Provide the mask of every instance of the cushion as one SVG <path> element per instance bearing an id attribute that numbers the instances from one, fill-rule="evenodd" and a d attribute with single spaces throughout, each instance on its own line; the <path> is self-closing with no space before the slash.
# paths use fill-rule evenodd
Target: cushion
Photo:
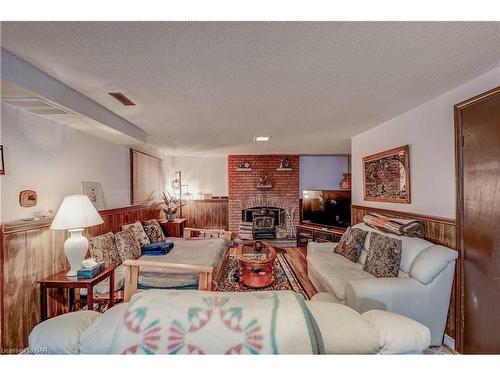
<path id="1" fill-rule="evenodd" d="M 142 255 L 153 255 L 151 256 L 160 255 L 166 255 L 174 246 L 173 242 L 163 242 L 161 243 L 155 243 L 142 246 L 141 249 Z"/>
<path id="2" fill-rule="evenodd" d="M 372 228 L 363 223 L 359 223 L 352 227 L 355 228 L 359 228 L 363 230 L 369 231 L 365 241 L 364 250 L 369 250 L 370 234 L 375 233 L 383 234 L 389 237 L 401 240 L 402 242 L 402 253 L 401 257 L 400 270 L 407 274 L 409 273 L 411 265 L 420 252 L 429 247 L 435 245 L 431 242 L 420 238 L 413 238 L 405 236 L 398 236 L 394 234 L 384 233 L 377 229 Z M 367 252 L 363 251 L 358 262 L 364 265 L 367 253 Z"/>
<path id="3" fill-rule="evenodd" d="M 79 349 L 81 354 L 105 354 L 109 353 L 113 337 L 116 327 L 121 321 L 121 319 L 128 305 L 127 303 L 121 303 L 121 304 L 114 306 L 92 322 L 92 323 L 83 333 L 80 337 L 79 344 Z"/>
<path id="4" fill-rule="evenodd" d="M 152 220 L 145 221 L 143 224 L 143 228 L 149 239 L 151 243 L 161 243 L 166 241 L 166 238 L 160 225 L 156 219 L 152 219 Z"/>
<path id="5" fill-rule="evenodd" d="M 402 245 L 402 241 L 398 239 L 393 238 L 377 233 L 372 232 L 370 236 L 369 252 L 365 263 L 363 267 L 364 271 L 368 272 L 377 277 L 398 277 L 399 269 L 401 259 Z"/>
<path id="6" fill-rule="evenodd" d="M 100 317 L 100 313 L 93 311 L 78 311 L 61 315 L 47 320 L 34 327 L 30 334 L 28 339 L 30 352 L 38 354 L 79 354 L 79 339 L 82 334 L 92 323 L 96 319 Z"/>
<path id="7" fill-rule="evenodd" d="M 306 301 L 307 306 L 319 328 L 322 338 L 326 354 L 372 354 L 378 352 L 380 344 L 379 336 L 374 328 L 368 321 L 364 320 L 360 314 L 354 310 L 344 305 L 335 303 L 310 301 Z"/>
<path id="8" fill-rule="evenodd" d="M 138 241 L 135 236 L 131 229 L 126 229 L 122 231 L 115 234 L 115 240 L 119 255 L 122 262 L 128 259 L 137 259 L 141 254 L 141 248 Z"/>
<path id="9" fill-rule="evenodd" d="M 136 223 L 130 224 L 122 225 L 122 230 L 128 229 L 132 230 L 133 233 L 136 238 L 139 242 L 140 246 L 142 246 L 150 243 L 150 240 L 144 229 L 142 225 L 139 221 L 134 222 Z"/>
<path id="10" fill-rule="evenodd" d="M 447 267 L 448 263 L 455 261 L 458 255 L 456 251 L 450 249 L 439 245 L 435 245 L 423 250 L 415 259 L 410 269 L 410 276 L 415 278 L 424 284 L 428 284 L 433 281 L 436 276 Z"/>
<path id="11" fill-rule="evenodd" d="M 353 228 L 349 227 L 344 233 L 340 241 L 336 247 L 335 246 L 334 252 L 338 254 L 343 256 L 349 260 L 353 262 L 357 262 L 363 248 L 365 239 L 368 232 L 362 230 L 358 228 Z"/>
<path id="12" fill-rule="evenodd" d="M 321 285 L 329 292 L 333 293 L 339 301 L 345 301 L 345 292 L 346 286 L 350 281 L 359 279 L 374 278 L 374 276 L 367 272 L 363 271 L 362 266 L 358 263 L 353 263 L 341 255 L 333 253 L 315 252 L 307 255 L 309 269 L 316 274 L 320 280 Z"/>
<path id="13" fill-rule="evenodd" d="M 91 256 L 100 262 L 104 260 L 106 267 L 110 267 L 112 265 L 116 265 L 120 264 L 120 258 L 115 241 L 115 235 L 111 232 L 98 236 L 89 239 L 89 246 L 88 246 Z"/>
<path id="14" fill-rule="evenodd" d="M 387 311 L 377 310 L 371 310 L 362 314 L 362 317 L 369 322 L 378 332 L 380 340 L 380 353 L 385 354 L 420 353 L 429 347 L 431 338 L 430 331 L 427 327 L 416 321 L 407 317 Z"/>

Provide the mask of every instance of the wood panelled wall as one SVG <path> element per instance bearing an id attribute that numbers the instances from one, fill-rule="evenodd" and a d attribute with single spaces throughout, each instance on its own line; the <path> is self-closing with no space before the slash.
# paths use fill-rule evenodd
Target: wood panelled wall
<path id="1" fill-rule="evenodd" d="M 51 219 L 31 222 L 21 221 L 2 224 L 0 228 L 0 317 L 0 347 L 4 350 L 25 348 L 27 344 L 27 338 L 32 328 L 40 322 L 39 288 L 36 281 L 67 268 L 67 262 L 62 248 L 67 237 L 67 231 L 53 231 L 49 230 Z M 123 208 L 99 211 L 105 223 L 86 230 L 86 236 L 95 236 L 111 231 L 116 232 L 120 230 L 121 225 L 153 218 L 160 218 L 161 211 L 158 206 L 142 205 Z M 67 304 L 67 294 L 53 290 L 49 290 L 49 315 L 56 315 L 65 311 Z"/>
<path id="2" fill-rule="evenodd" d="M 185 206 L 182 207 L 182 216 L 187 219 L 187 227 L 210 229 L 228 229 L 228 199 L 212 199 L 210 200 L 198 200 L 187 202 Z"/>
<path id="3" fill-rule="evenodd" d="M 404 212 L 369 207 L 356 205 L 352 205 L 352 210 L 351 221 L 352 225 L 362 222 L 363 216 L 372 212 L 383 214 L 389 216 L 407 219 L 414 219 L 423 223 L 425 230 L 425 238 L 430 241 L 456 250 L 456 225 L 455 220 L 446 218 L 435 217 Z M 454 339 L 456 335 L 455 323 L 456 325 L 456 314 L 457 308 L 461 308 L 457 304 L 457 293 L 455 280 L 454 279 L 446 329 L 445 333 Z"/>

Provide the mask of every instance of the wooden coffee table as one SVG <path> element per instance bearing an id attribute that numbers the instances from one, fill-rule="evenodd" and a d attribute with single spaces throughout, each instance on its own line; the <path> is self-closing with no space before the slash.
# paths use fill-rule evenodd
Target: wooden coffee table
<path id="1" fill-rule="evenodd" d="M 237 255 L 240 265 L 240 274 L 239 281 L 241 285 L 253 288 L 262 288 L 271 285 L 274 281 L 273 264 L 276 258 L 276 252 L 273 246 L 269 243 L 265 241 L 250 241 L 252 242 L 239 243 L 237 250 Z M 256 249 L 256 242 L 260 242 L 263 245 L 261 250 Z"/>

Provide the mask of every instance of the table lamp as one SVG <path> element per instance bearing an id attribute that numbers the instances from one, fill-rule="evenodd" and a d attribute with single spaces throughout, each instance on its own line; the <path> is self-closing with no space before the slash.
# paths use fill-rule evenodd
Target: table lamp
<path id="1" fill-rule="evenodd" d="M 68 230 L 71 236 L 64 242 L 64 252 L 70 264 L 70 269 L 66 276 L 77 276 L 77 270 L 81 267 L 81 263 L 84 259 L 88 248 L 88 240 L 83 234 L 84 228 L 101 224 L 104 222 L 99 214 L 89 199 L 86 195 L 71 195 L 65 197 L 59 208 L 50 228 L 53 230 Z"/>

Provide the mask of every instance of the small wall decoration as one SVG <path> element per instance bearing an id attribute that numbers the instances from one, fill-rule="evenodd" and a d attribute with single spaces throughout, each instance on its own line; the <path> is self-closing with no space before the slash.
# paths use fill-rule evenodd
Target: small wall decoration
<path id="1" fill-rule="evenodd" d="M 99 182 L 94 182 L 82 181 L 82 189 L 84 194 L 87 195 L 97 210 L 104 210 L 104 201 L 102 187 Z"/>
<path id="2" fill-rule="evenodd" d="M 19 199 L 19 203 L 21 207 L 32 207 L 36 205 L 37 203 L 37 194 L 35 191 L 31 190 L 25 190 L 20 192 Z"/>
<path id="3" fill-rule="evenodd" d="M 410 181 L 409 158 L 409 145 L 403 146 L 368 156 L 363 158 L 364 186 L 364 200 L 374 201 L 401 203 L 410 203 Z"/>
<path id="4" fill-rule="evenodd" d="M 4 175 L 5 174 L 4 159 L 3 145 L 0 145 L 0 175 Z"/>
<path id="5" fill-rule="evenodd" d="M 249 161 L 247 160 L 246 159 L 243 163 L 239 164 L 237 170 L 240 171 L 251 171 L 251 165 Z"/>
<path id="6" fill-rule="evenodd" d="M 287 156 L 285 158 L 280 161 L 280 164 L 279 169 L 290 169 L 291 167 L 291 163 Z"/>

